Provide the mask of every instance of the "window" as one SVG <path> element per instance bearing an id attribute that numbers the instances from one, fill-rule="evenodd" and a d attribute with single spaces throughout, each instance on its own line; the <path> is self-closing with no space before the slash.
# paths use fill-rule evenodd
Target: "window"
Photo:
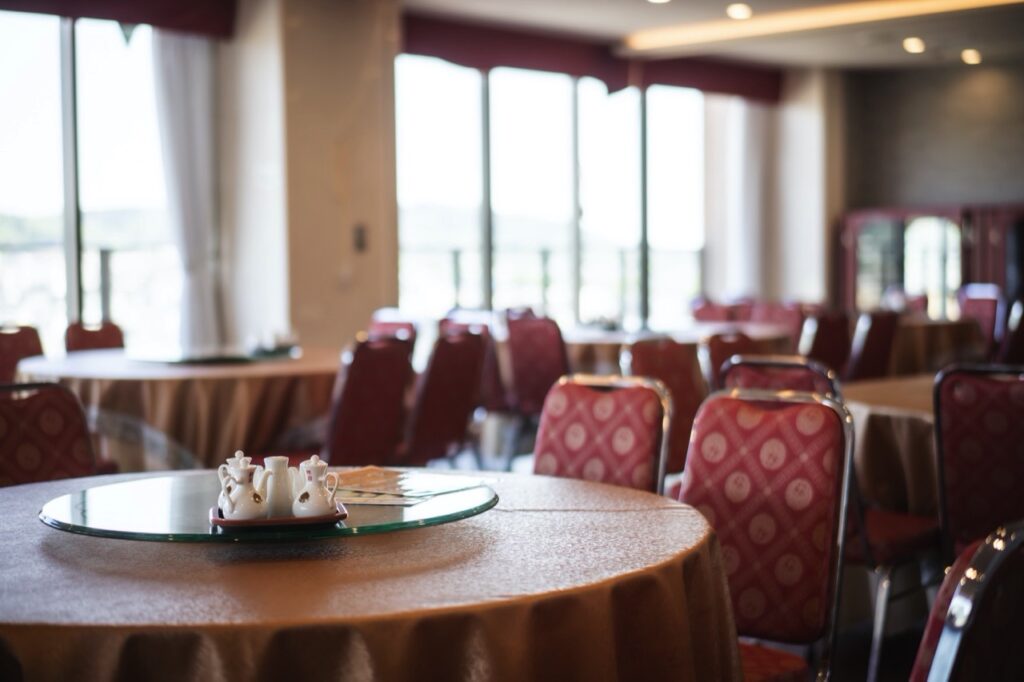
<path id="1" fill-rule="evenodd" d="M 63 333 L 67 323 L 63 212 L 64 208 L 61 109 L 60 19 L 52 16 L 0 11 L 0 180 L 0 323 L 22 323 L 38 327 L 46 347 L 63 346 Z"/>
<path id="2" fill-rule="evenodd" d="M 162 346 L 178 335 L 182 271 L 168 221 L 151 60 L 151 29 L 147 26 L 122 27 L 118 22 L 83 19 L 75 21 L 47 15 L 0 11 L 0 180 L 0 322 L 28 323 L 39 327 L 47 352 L 63 348 L 63 333 L 69 317 L 97 323 L 105 314 L 123 327 L 130 346 Z M 65 239 L 65 216 L 81 216 L 80 243 Z M 77 195 L 66 183 L 64 163 L 75 163 L 78 205 L 65 206 Z M 77 148 L 64 133 L 65 119 L 76 111 Z M 62 81 L 74 78 L 74 102 L 65 102 Z M 77 280 L 75 266 L 82 263 Z"/>
<path id="3" fill-rule="evenodd" d="M 396 61 L 396 93 L 400 266 L 400 306 L 413 315 L 437 317 L 453 306 L 502 308 L 530 306 L 564 323 L 609 323 L 636 330 L 644 323 L 642 312 L 650 305 L 650 322 L 661 328 L 677 327 L 689 320 L 687 301 L 700 292 L 703 239 L 703 99 L 696 90 L 653 86 L 647 93 L 648 156 L 647 184 L 650 301 L 643 301 L 643 218 L 642 127 L 643 95 L 634 87 L 610 94 L 601 80 L 504 67 L 484 73 L 431 58 L 402 54 Z"/>

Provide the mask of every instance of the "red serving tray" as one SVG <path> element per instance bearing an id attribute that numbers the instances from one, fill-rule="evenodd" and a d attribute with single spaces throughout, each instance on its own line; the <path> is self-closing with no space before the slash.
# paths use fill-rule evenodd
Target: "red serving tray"
<path id="1" fill-rule="evenodd" d="M 222 516 L 220 510 L 217 506 L 210 507 L 209 519 L 212 526 L 233 529 L 252 529 L 273 528 L 302 527 L 314 525 L 332 525 L 343 519 L 347 518 L 348 514 L 346 509 L 340 501 L 335 501 L 336 511 L 328 514 L 309 517 L 284 517 L 251 519 L 247 520 L 227 519 Z"/>

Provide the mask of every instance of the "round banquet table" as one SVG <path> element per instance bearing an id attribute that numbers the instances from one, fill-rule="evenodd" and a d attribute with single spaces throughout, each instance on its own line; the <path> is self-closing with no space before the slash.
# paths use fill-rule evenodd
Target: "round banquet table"
<path id="1" fill-rule="evenodd" d="M 889 374 L 894 376 L 923 374 L 929 372 L 936 372 L 950 363 L 960 361 L 975 361 L 983 359 L 985 348 L 984 339 L 976 321 L 972 319 L 956 320 L 937 320 L 916 316 L 902 316 L 893 343 Z"/>
<path id="2" fill-rule="evenodd" d="M 133 359 L 119 349 L 74 352 L 60 358 L 39 356 L 22 360 L 18 366 L 18 381 L 57 381 L 72 390 L 80 399 L 101 439 L 103 454 L 118 463 L 123 471 L 214 466 L 238 449 L 258 451 L 271 450 L 276 439 L 289 430 L 303 426 L 328 411 L 335 377 L 339 366 L 339 349 L 304 348 L 301 356 L 215 364 L 190 364 Z"/>
<path id="3" fill-rule="evenodd" d="M 26 679 L 138 679 L 157 669 L 166 679 L 527 680 L 729 680 L 741 677 L 736 636 L 717 539 L 703 517 L 691 507 L 649 493 L 575 480 L 503 474 L 490 483 L 501 498 L 496 508 L 464 521 L 392 533 L 273 545 L 140 542 L 70 534 L 47 527 L 35 518 L 41 506 L 53 497 L 98 484 L 129 480 L 125 474 L 0 488 L 0 595 L 0 656 L 19 660 Z M 213 476 L 206 472 L 179 472 L 174 476 Z"/>
<path id="4" fill-rule="evenodd" d="M 843 397 L 854 419 L 855 433 L 855 462 L 860 488 L 865 498 L 887 509 L 925 515 L 937 513 L 937 480 L 934 437 L 933 396 L 934 374 L 847 383 L 842 386 Z"/>
<path id="5" fill-rule="evenodd" d="M 793 341 L 786 326 L 769 323 L 743 322 L 696 322 L 692 326 L 660 334 L 638 333 L 582 327 L 566 329 L 562 332 L 572 370 L 576 372 L 603 374 L 619 374 L 619 357 L 622 350 L 632 342 L 650 336 L 668 336 L 685 345 L 696 347 L 702 339 L 714 334 L 742 332 L 755 341 L 759 351 L 765 354 L 793 353 Z"/>

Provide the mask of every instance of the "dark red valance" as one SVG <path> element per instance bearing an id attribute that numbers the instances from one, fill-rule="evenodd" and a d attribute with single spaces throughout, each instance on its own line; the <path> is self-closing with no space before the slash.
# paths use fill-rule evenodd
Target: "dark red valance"
<path id="1" fill-rule="evenodd" d="M 564 73 L 574 76 L 590 76 L 602 80 L 612 92 L 631 85 L 642 87 L 658 84 L 696 88 L 708 92 L 730 94 L 777 103 L 781 92 L 782 71 L 778 68 L 743 64 L 712 58 L 688 58 L 653 60 L 620 57 L 613 53 L 614 44 L 540 31 L 532 31 L 457 21 L 407 12 L 403 17 L 404 53 L 437 57 L 464 66 L 486 70 L 502 66 Z"/>
<path id="2" fill-rule="evenodd" d="M 107 19 L 132 24 L 148 24 L 161 28 L 222 38 L 230 37 L 233 33 L 236 4 L 236 0 L 0 0 L 0 10 L 8 10 L 52 14 L 75 18 Z"/>

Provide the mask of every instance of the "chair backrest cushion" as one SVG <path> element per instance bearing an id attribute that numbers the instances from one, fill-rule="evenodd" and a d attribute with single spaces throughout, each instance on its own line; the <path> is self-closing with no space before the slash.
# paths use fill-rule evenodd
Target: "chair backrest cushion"
<path id="1" fill-rule="evenodd" d="M 560 377 L 569 373 L 566 351 L 559 327 L 554 320 L 544 317 L 510 317 L 507 322 L 508 337 L 507 346 L 511 367 L 515 410 L 527 415 L 539 415 L 548 392 Z"/>
<path id="2" fill-rule="evenodd" d="M 851 342 L 849 317 L 844 313 L 823 313 L 806 319 L 799 344 L 799 353 L 826 366 L 842 376 L 850 354 Z"/>
<path id="3" fill-rule="evenodd" d="M 844 463 L 844 431 L 839 416 L 828 407 L 817 403 L 762 403 L 721 395 L 706 400 L 697 415 L 679 499 L 698 508 L 716 530 L 730 587 L 737 628 L 739 635 L 807 644 L 820 638 L 828 629 Z"/>
<path id="4" fill-rule="evenodd" d="M 571 383 L 559 383 L 551 389 L 545 402 L 535 445 L 535 474 L 583 479 L 652 491 L 656 491 L 656 484 L 663 412 L 658 393 L 643 386 L 602 390 Z"/>
<path id="5" fill-rule="evenodd" d="M 37 355 L 42 355 L 43 351 L 39 335 L 36 329 L 30 326 L 20 326 L 12 329 L 0 328 L 0 383 L 9 383 L 14 382 L 18 363 L 21 359 Z"/>
<path id="6" fill-rule="evenodd" d="M 742 333 L 726 333 L 724 334 L 715 334 L 702 341 L 706 348 L 706 356 L 710 365 L 705 372 L 708 381 L 712 388 L 721 388 L 723 378 L 721 374 L 722 365 L 733 355 L 754 354 L 758 353 L 758 345 L 753 339 Z"/>
<path id="7" fill-rule="evenodd" d="M 95 460 L 84 414 L 77 399 L 70 391 L 56 384 L 24 384 L 0 388 L 0 486 L 53 480 L 95 474 Z"/>
<path id="8" fill-rule="evenodd" d="M 846 380 L 863 380 L 883 377 L 888 375 L 889 367 L 900 318 L 899 312 L 877 311 L 870 313 L 865 313 L 860 316 L 851 345 L 851 352 L 845 376 Z"/>
<path id="9" fill-rule="evenodd" d="M 103 321 L 99 326 L 87 326 L 80 322 L 75 322 L 68 325 L 65 334 L 65 347 L 67 352 L 119 348 L 124 348 L 124 337 L 121 328 L 113 322 Z"/>
<path id="10" fill-rule="evenodd" d="M 1024 479 L 1024 389 L 1024 374 L 979 373 L 967 370 L 948 370 L 938 377 L 937 401 L 939 464 L 942 475 L 946 533 L 954 542 L 954 552 L 975 540 L 986 536 L 1001 524 L 1024 517 L 1024 495 L 1020 494 Z"/>
<path id="11" fill-rule="evenodd" d="M 759 389 L 772 391 L 789 390 L 816 393 L 825 396 L 836 392 L 828 378 L 808 367 L 796 366 L 776 366 L 740 363 L 730 366 L 723 379 L 725 388 Z"/>
<path id="12" fill-rule="evenodd" d="M 630 346 L 629 371 L 631 375 L 654 378 L 661 381 L 669 391 L 674 407 L 671 426 L 666 471 L 672 474 L 683 471 L 694 417 L 701 403 L 708 393 L 707 385 L 702 373 L 694 346 L 679 343 L 667 338 L 639 340 Z"/>

